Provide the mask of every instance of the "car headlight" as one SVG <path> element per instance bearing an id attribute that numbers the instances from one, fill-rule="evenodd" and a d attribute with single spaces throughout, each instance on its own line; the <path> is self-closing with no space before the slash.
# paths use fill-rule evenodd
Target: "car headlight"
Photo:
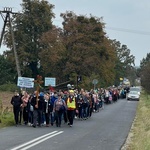
<path id="1" fill-rule="evenodd" d="M 131 95 L 128 95 L 127 98 L 131 98 Z"/>

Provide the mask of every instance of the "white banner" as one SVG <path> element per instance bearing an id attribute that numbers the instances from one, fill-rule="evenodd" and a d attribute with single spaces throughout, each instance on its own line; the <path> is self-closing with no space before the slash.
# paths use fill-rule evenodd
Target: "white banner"
<path id="1" fill-rule="evenodd" d="M 18 77 L 18 79 L 17 86 L 27 88 L 33 88 L 34 86 L 34 81 L 33 83 L 34 79 L 34 78 L 20 77 Z"/>
<path id="2" fill-rule="evenodd" d="M 53 78 L 45 77 L 45 86 L 50 86 L 55 87 L 56 85 L 56 78 Z"/>

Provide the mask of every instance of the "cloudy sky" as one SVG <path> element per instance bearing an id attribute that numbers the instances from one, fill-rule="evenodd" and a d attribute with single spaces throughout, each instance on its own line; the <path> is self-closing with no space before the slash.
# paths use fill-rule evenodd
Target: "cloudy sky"
<path id="1" fill-rule="evenodd" d="M 150 53 L 150 0 L 48 0 L 51 4 L 55 5 L 55 9 L 52 11 L 55 13 L 56 17 L 54 20 L 54 24 L 58 26 L 61 26 L 62 19 L 59 17 L 60 13 L 64 13 L 67 11 L 73 11 L 75 14 L 80 15 L 86 15 L 87 17 L 91 14 L 94 16 L 99 17 L 103 17 L 103 21 L 106 25 L 106 29 L 105 30 L 107 34 L 107 36 L 111 39 L 115 39 L 123 44 L 127 45 L 131 52 L 131 54 L 135 56 L 135 66 L 139 66 L 142 59 L 146 57 L 147 53 Z M 3 10 L 4 7 L 12 7 L 14 12 L 15 11 L 21 11 L 21 6 L 22 0 L 0 0 L 0 10 Z M 2 31 L 3 21 L 1 17 L 0 20 L 0 31 Z M 0 50 L 1 54 L 4 49 L 6 48 L 2 47 Z"/>

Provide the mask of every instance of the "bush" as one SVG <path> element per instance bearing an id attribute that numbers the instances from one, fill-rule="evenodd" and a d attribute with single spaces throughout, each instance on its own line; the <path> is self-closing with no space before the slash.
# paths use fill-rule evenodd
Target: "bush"
<path id="1" fill-rule="evenodd" d="M 13 92 L 17 90 L 19 91 L 19 89 L 16 84 L 8 83 L 6 84 L 0 85 L 0 91 L 6 91 Z"/>

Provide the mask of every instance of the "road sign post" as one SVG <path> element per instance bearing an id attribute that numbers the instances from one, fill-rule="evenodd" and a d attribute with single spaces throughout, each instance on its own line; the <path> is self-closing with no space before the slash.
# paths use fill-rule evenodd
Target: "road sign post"
<path id="1" fill-rule="evenodd" d="M 96 87 L 96 85 L 98 82 L 97 78 L 96 80 L 95 78 L 92 82 L 94 86 L 94 91 Z"/>

